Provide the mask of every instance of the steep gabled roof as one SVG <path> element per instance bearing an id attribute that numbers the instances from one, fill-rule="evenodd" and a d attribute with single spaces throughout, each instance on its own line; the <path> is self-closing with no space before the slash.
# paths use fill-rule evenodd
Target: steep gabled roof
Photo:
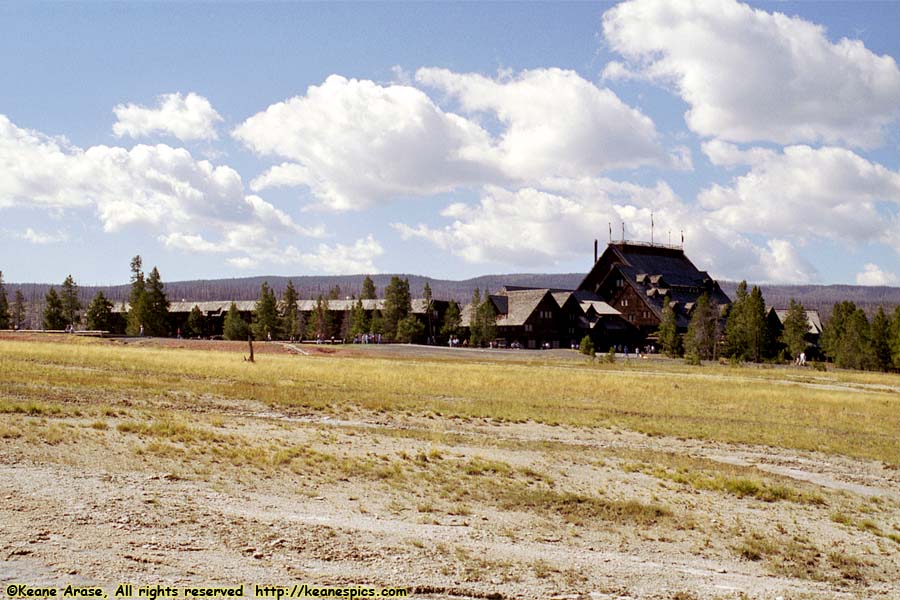
<path id="1" fill-rule="evenodd" d="M 545 297 L 550 294 L 549 289 L 535 289 L 507 291 L 505 295 L 507 299 L 507 312 L 499 317 L 496 325 L 503 326 L 517 326 L 524 325 L 534 312 Z"/>
<path id="2" fill-rule="evenodd" d="M 823 330 L 821 320 L 817 310 L 807 310 L 806 313 L 809 331 L 809 333 L 816 335 L 820 335 Z M 788 309 L 779 309 L 771 308 L 769 313 L 774 312 L 782 326 L 786 318 L 787 318 L 789 311 Z"/>

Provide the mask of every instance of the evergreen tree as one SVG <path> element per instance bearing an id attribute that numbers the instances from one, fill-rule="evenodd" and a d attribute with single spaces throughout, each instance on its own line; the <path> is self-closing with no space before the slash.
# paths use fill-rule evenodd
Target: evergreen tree
<path id="1" fill-rule="evenodd" d="M 349 336 L 354 338 L 368 332 L 369 326 L 368 320 L 364 308 L 362 300 L 358 299 L 354 305 L 350 315 L 350 319 Z"/>
<path id="2" fill-rule="evenodd" d="M 592 340 L 589 335 L 585 335 L 582 339 L 579 346 L 579 352 L 582 354 L 593 357 L 595 353 L 595 348 Z"/>
<path id="3" fill-rule="evenodd" d="M 739 360 L 747 360 L 750 355 L 750 345 L 748 327 L 748 315 L 749 295 L 746 281 L 741 281 L 737 288 L 735 299 L 730 308 L 726 325 L 726 351 L 728 355 Z"/>
<path id="4" fill-rule="evenodd" d="M 54 287 L 51 286 L 45 297 L 46 304 L 43 315 L 43 328 L 46 330 L 64 330 L 68 324 L 65 318 L 63 306 L 62 302 Z"/>
<path id="5" fill-rule="evenodd" d="M 496 324 L 497 312 L 494 304 L 490 297 L 489 291 L 485 290 L 484 299 L 479 308 L 479 325 L 481 329 L 481 336 L 482 343 L 489 343 L 496 339 L 497 335 L 497 328 Z"/>
<path id="6" fill-rule="evenodd" d="M 809 329 L 808 318 L 805 309 L 802 304 L 792 299 L 790 301 L 790 307 L 783 324 L 783 329 L 780 340 L 785 346 L 788 352 L 792 358 L 796 359 L 801 353 L 805 351 L 808 345 L 807 336 Z"/>
<path id="7" fill-rule="evenodd" d="M 684 341 L 686 354 L 691 362 L 713 358 L 717 341 L 717 333 L 718 311 L 714 304 L 710 302 L 709 296 L 705 293 L 698 298 L 691 314 L 691 318 L 686 336 Z"/>
<path id="8" fill-rule="evenodd" d="M 164 290 L 164 285 L 161 279 L 158 269 L 154 266 L 146 281 L 145 304 L 145 334 L 155 336 L 168 336 L 168 315 L 169 303 Z"/>
<path id="9" fill-rule="evenodd" d="M 871 328 L 863 309 L 858 308 L 846 315 L 842 334 L 837 341 L 837 349 L 835 357 L 835 363 L 838 367 L 863 370 L 876 368 L 877 361 L 874 355 L 871 337 Z"/>
<path id="10" fill-rule="evenodd" d="M 298 306 L 299 296 L 291 280 L 289 280 L 282 297 L 281 328 L 285 336 L 292 340 L 301 336 L 302 332 L 300 327 L 299 310 Z"/>
<path id="11" fill-rule="evenodd" d="M 341 291 L 340 286 L 336 285 L 330 289 L 328 296 L 328 300 L 339 300 L 341 296 Z"/>
<path id="12" fill-rule="evenodd" d="M 744 314 L 748 349 L 747 357 L 755 362 L 760 362 L 770 354 L 771 344 L 771 337 L 766 313 L 765 302 L 759 287 L 754 285 L 749 296 Z"/>
<path id="13" fill-rule="evenodd" d="M 472 347 L 480 347 L 484 341 L 483 338 L 482 313 L 479 309 L 482 303 L 481 299 L 480 290 L 476 287 L 473 292 L 471 303 L 469 329 L 470 337 L 469 342 Z"/>
<path id="14" fill-rule="evenodd" d="M 657 334 L 662 351 L 668 356 L 673 358 L 681 355 L 681 338 L 678 333 L 676 315 L 671 303 L 668 294 L 664 299 L 660 325 Z"/>
<path id="15" fill-rule="evenodd" d="M 309 321 L 307 327 L 307 333 L 308 337 L 316 339 L 328 339 L 333 334 L 332 329 L 332 321 L 331 314 L 328 308 L 328 303 L 320 293 L 317 299 L 314 309 L 310 315 Z"/>
<path id="16" fill-rule="evenodd" d="M 362 285 L 362 290 L 360 296 L 360 298 L 364 300 L 369 299 L 377 299 L 376 289 L 373 281 L 369 275 L 366 275 Z"/>
<path id="17" fill-rule="evenodd" d="M 71 274 L 66 277 L 61 288 L 60 297 L 63 307 L 63 314 L 67 324 L 75 325 L 80 322 L 80 313 L 82 305 L 78 297 L 78 289 Z"/>
<path id="18" fill-rule="evenodd" d="M 397 340 L 403 343 L 411 343 L 422 337 L 425 333 L 425 327 L 414 314 L 410 314 L 398 322 L 397 327 Z"/>
<path id="19" fill-rule="evenodd" d="M 2 271 L 0 271 L 0 329 L 10 329 L 11 318 L 6 290 L 4 284 Z"/>
<path id="20" fill-rule="evenodd" d="M 192 337 L 201 337 L 205 334 L 206 321 L 205 317 L 199 306 L 195 305 L 192 308 L 187 320 L 185 329 L 187 334 Z"/>
<path id="21" fill-rule="evenodd" d="M 375 310 L 369 322 L 369 332 L 373 334 L 384 334 L 384 323 L 382 313 L 380 310 Z"/>
<path id="22" fill-rule="evenodd" d="M 423 289 L 423 293 L 425 316 L 425 328 L 426 344 L 434 344 L 434 337 L 435 323 L 433 323 L 433 318 L 434 304 L 432 295 L 432 291 L 428 283 L 426 282 Z"/>
<path id="23" fill-rule="evenodd" d="M 443 337 L 449 338 L 458 335 L 461 323 L 461 316 L 459 304 L 454 300 L 450 300 L 440 332 Z"/>
<path id="24" fill-rule="evenodd" d="M 274 339 L 278 337 L 279 333 L 279 318 L 277 310 L 277 301 L 274 291 L 268 286 L 267 282 L 263 282 L 261 286 L 259 299 L 256 304 L 256 306 L 253 329 L 255 338 L 259 340 L 266 340 L 270 337 Z"/>
<path id="25" fill-rule="evenodd" d="M 411 313 L 411 300 L 408 280 L 393 276 L 385 290 L 384 307 L 382 311 L 384 334 L 389 340 L 393 340 L 397 338 L 397 324 Z"/>
<path id="26" fill-rule="evenodd" d="M 846 301 L 834 304 L 829 320 L 825 324 L 820 340 L 820 344 L 826 356 L 836 363 L 838 362 L 838 356 L 841 351 L 841 340 L 844 335 L 849 318 L 856 310 L 856 306 L 853 302 Z"/>
<path id="27" fill-rule="evenodd" d="M 131 288 L 129 298 L 129 308 L 127 319 L 126 334 L 134 336 L 139 335 L 147 317 L 146 283 L 142 269 L 142 258 L 138 255 L 132 258 L 130 265 L 131 271 Z"/>
<path id="28" fill-rule="evenodd" d="M 891 323 L 881 306 L 880 306 L 870 325 L 870 337 L 872 368 L 882 371 L 888 371 L 892 365 L 891 344 Z"/>
<path id="29" fill-rule="evenodd" d="M 900 304 L 895 309 L 891 321 L 891 331 L 890 342 L 892 361 L 892 365 L 894 369 L 900 369 Z"/>
<path id="30" fill-rule="evenodd" d="M 15 328 L 19 329 L 23 328 L 26 317 L 26 308 L 24 295 L 20 289 L 17 289 L 15 295 L 15 299 L 10 312 L 11 321 L 10 325 Z"/>
<path id="31" fill-rule="evenodd" d="M 245 320 L 241 318 L 240 314 L 235 302 L 232 302 L 224 320 L 224 325 L 223 329 L 224 337 L 229 340 L 247 340 L 250 335 L 251 330 L 249 325 Z"/>
<path id="32" fill-rule="evenodd" d="M 87 329 L 97 331 L 112 331 L 113 327 L 113 303 L 106 298 L 102 291 L 98 291 L 90 303 L 87 308 L 85 317 Z"/>

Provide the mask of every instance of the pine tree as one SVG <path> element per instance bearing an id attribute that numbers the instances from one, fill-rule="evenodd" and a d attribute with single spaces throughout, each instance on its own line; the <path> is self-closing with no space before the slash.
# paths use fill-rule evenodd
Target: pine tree
<path id="1" fill-rule="evenodd" d="M 192 337 L 201 337 L 205 334 L 206 320 L 204 314 L 196 304 L 192 308 L 187 320 L 185 329 L 187 334 Z"/>
<path id="2" fill-rule="evenodd" d="M 430 344 L 434 343 L 434 331 L 433 314 L 434 306 L 432 294 L 432 291 L 428 283 L 426 282 L 423 289 L 423 293 L 425 316 L 425 327 L 426 343 Z"/>
<path id="3" fill-rule="evenodd" d="M 113 328 L 113 303 L 106 298 L 102 291 L 98 291 L 88 306 L 86 310 L 85 320 L 87 329 L 97 331 L 111 331 Z"/>
<path id="4" fill-rule="evenodd" d="M 168 316 L 169 302 L 166 296 L 161 278 L 158 269 L 154 266 L 146 281 L 146 291 L 145 298 L 146 302 L 145 331 L 146 335 L 160 336 L 164 336 L 168 335 Z"/>
<path id="5" fill-rule="evenodd" d="M 354 338 L 362 335 L 368 332 L 369 325 L 361 298 L 354 303 L 350 316 L 349 336 Z"/>
<path id="6" fill-rule="evenodd" d="M 253 328 L 255 338 L 259 340 L 266 340 L 270 338 L 276 339 L 279 334 L 279 319 L 277 309 L 277 302 L 274 291 L 268 286 L 267 282 L 263 282 L 261 286 L 259 299 L 256 304 L 254 323 Z"/>
<path id="7" fill-rule="evenodd" d="M 404 343 L 411 343 L 422 337 L 425 332 L 425 327 L 414 314 L 409 314 L 397 323 L 397 333 L 396 340 Z"/>
<path id="8" fill-rule="evenodd" d="M 710 300 L 708 295 L 704 293 L 698 298 L 691 314 L 691 318 L 685 340 L 685 350 L 690 362 L 694 363 L 703 359 L 709 359 L 713 357 L 717 340 L 717 323 L 718 319 L 717 310 Z"/>
<path id="9" fill-rule="evenodd" d="M 327 300 L 320 294 L 317 299 L 314 309 L 310 315 L 309 321 L 307 327 L 307 333 L 308 337 L 316 339 L 328 339 L 332 334 L 332 321 Z"/>
<path id="10" fill-rule="evenodd" d="M 482 337 L 483 330 L 482 323 L 482 313 L 479 309 L 482 303 L 481 299 L 480 290 L 476 287 L 473 292 L 471 304 L 469 330 L 470 336 L 469 342 L 472 347 L 480 347 L 484 341 Z"/>
<path id="11" fill-rule="evenodd" d="M 681 355 L 681 338 L 678 333 L 676 315 L 668 295 L 664 299 L 660 325 L 657 334 L 661 348 L 666 355 L 673 358 Z"/>
<path id="12" fill-rule="evenodd" d="M 734 301 L 731 306 L 726 323 L 726 354 L 739 360 L 747 360 L 750 355 L 750 345 L 748 327 L 748 318 L 747 314 L 749 302 L 748 287 L 746 281 L 741 281 L 737 288 Z"/>
<path id="13" fill-rule="evenodd" d="M 820 340 L 820 344 L 826 356 L 837 364 L 841 350 L 841 339 L 843 338 L 849 318 L 856 310 L 856 306 L 853 302 L 846 301 L 834 304 L 829 320 L 825 324 Z"/>
<path id="14" fill-rule="evenodd" d="M 224 325 L 223 329 L 224 337 L 229 340 L 247 340 L 250 335 L 250 327 L 248 323 L 241 318 L 240 314 L 235 302 L 232 302 L 224 320 Z"/>
<path id="15" fill-rule="evenodd" d="M 481 329 L 481 336 L 482 343 L 489 343 L 495 340 L 497 336 L 497 329 L 496 324 L 497 312 L 494 304 L 490 297 L 489 290 L 485 291 L 484 299 L 478 309 L 479 315 L 479 325 Z"/>
<path id="16" fill-rule="evenodd" d="M 893 368 L 900 370 L 900 304 L 895 309 L 891 321 L 891 330 L 890 343 Z"/>
<path id="17" fill-rule="evenodd" d="M 146 283 L 142 269 L 142 258 L 138 255 L 132 258 L 130 265 L 131 273 L 131 287 L 129 299 L 129 311 L 127 317 L 127 321 L 126 334 L 134 336 L 139 335 L 143 328 L 147 315 Z"/>
<path id="18" fill-rule="evenodd" d="M 872 368 L 882 371 L 886 371 L 890 369 L 892 363 L 891 348 L 891 324 L 890 320 L 884 312 L 883 307 L 880 306 L 870 325 L 870 337 Z"/>
<path id="19" fill-rule="evenodd" d="M 397 324 L 411 313 L 411 300 L 408 279 L 401 279 L 394 275 L 385 290 L 384 307 L 382 311 L 384 334 L 389 340 L 394 340 L 397 336 Z"/>
<path id="20" fill-rule="evenodd" d="M 440 332 L 443 337 L 450 338 L 458 335 L 461 323 L 461 316 L 459 304 L 455 300 L 451 300 L 446 311 Z"/>
<path id="21" fill-rule="evenodd" d="M 373 281 L 369 275 L 366 275 L 362 285 L 362 290 L 360 296 L 360 298 L 364 300 L 369 299 L 377 299 L 376 289 Z"/>
<path id="22" fill-rule="evenodd" d="M 64 330 L 68 324 L 65 318 L 63 306 L 62 302 L 54 287 L 51 286 L 45 297 L 46 304 L 43 315 L 43 328 L 46 330 Z"/>
<path id="23" fill-rule="evenodd" d="M 754 286 L 748 298 L 745 315 L 744 313 L 748 350 L 747 357 L 755 362 L 760 362 L 765 358 L 770 355 L 771 339 L 764 300 L 759 286 Z"/>
<path id="24" fill-rule="evenodd" d="M 282 296 L 281 329 L 286 337 L 293 341 L 302 334 L 299 325 L 299 310 L 298 306 L 299 296 L 293 284 L 292 280 L 289 280 L 286 288 Z"/>
<path id="25" fill-rule="evenodd" d="M 585 335 L 582 339 L 579 346 L 579 352 L 582 354 L 593 357 L 595 353 L 595 348 L 592 340 L 589 335 Z"/>
<path id="26" fill-rule="evenodd" d="M 790 301 L 790 307 L 783 323 L 783 329 L 780 340 L 785 346 L 788 352 L 792 358 L 796 359 L 801 353 L 805 351 L 808 345 L 807 336 L 809 329 L 808 318 L 805 309 L 802 304 L 792 299 Z"/>
<path id="27" fill-rule="evenodd" d="M 871 336 L 871 328 L 863 309 L 858 308 L 846 316 L 842 335 L 837 341 L 837 352 L 835 358 L 835 363 L 838 367 L 863 370 L 875 368 L 877 363 L 873 350 Z"/>
<path id="28" fill-rule="evenodd" d="M 384 323 L 382 313 L 380 310 L 374 310 L 369 323 L 369 332 L 373 334 L 384 334 Z"/>
<path id="29" fill-rule="evenodd" d="M 12 327 L 19 329 L 23 328 L 26 317 L 26 308 L 24 295 L 20 289 L 16 289 L 15 298 L 10 314 Z"/>
<path id="30" fill-rule="evenodd" d="M 341 296 L 341 291 L 340 286 L 336 285 L 330 289 L 327 300 L 339 300 Z"/>
<path id="31" fill-rule="evenodd" d="M 0 329 L 6 329 L 10 328 L 11 317 L 9 307 L 7 295 L 3 280 L 3 274 L 0 270 Z"/>
<path id="32" fill-rule="evenodd" d="M 66 277 L 61 288 L 60 297 L 63 307 L 63 314 L 67 324 L 75 325 L 80 322 L 80 313 L 82 305 L 78 297 L 78 289 L 71 274 Z"/>

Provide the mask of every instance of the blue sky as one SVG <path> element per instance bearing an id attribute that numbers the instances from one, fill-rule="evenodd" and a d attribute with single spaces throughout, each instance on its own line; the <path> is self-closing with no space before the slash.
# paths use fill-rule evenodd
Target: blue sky
<path id="1" fill-rule="evenodd" d="M 780 282 L 897 284 L 900 273 L 900 40 L 896 35 L 900 2 L 759 3 L 634 0 L 617 3 L 342 3 L 316 4 L 0 3 L 0 267 L 7 281 L 60 281 L 71 272 L 81 284 L 126 282 L 129 258 L 139 253 L 168 279 L 402 271 L 453 279 L 500 272 L 573 272 L 590 268 L 593 238 L 620 237 L 649 240 L 651 212 L 657 241 L 679 241 L 683 229 L 688 255 L 719 278 Z"/>

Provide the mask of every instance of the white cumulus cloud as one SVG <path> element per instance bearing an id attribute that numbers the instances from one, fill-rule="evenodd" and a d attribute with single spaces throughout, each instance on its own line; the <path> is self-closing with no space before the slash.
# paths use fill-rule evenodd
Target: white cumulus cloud
<path id="1" fill-rule="evenodd" d="M 259 154 L 283 157 L 293 162 L 276 167 L 254 180 L 255 190 L 274 185 L 304 185 L 309 187 L 323 206 L 337 210 L 361 209 L 394 197 L 428 195 L 449 191 L 458 186 L 483 180 L 490 169 L 481 160 L 489 144 L 489 136 L 481 127 L 454 114 L 443 111 L 418 89 L 403 85 L 382 86 L 371 81 L 351 79 L 332 74 L 320 86 L 310 86 L 306 94 L 273 105 L 248 119 L 234 130 L 233 135 Z"/>
<path id="2" fill-rule="evenodd" d="M 895 239 L 897 211 L 900 206 L 900 173 L 865 159 L 847 149 L 832 147 L 813 148 L 803 145 L 785 147 L 782 151 L 754 148 L 744 151 L 731 144 L 714 141 L 703 144 L 703 150 L 714 164 L 731 167 L 743 165 L 750 168 L 746 173 L 735 176 L 729 186 L 713 185 L 700 192 L 699 202 L 708 212 L 711 219 L 727 227 L 750 233 L 799 239 L 820 238 L 837 238 L 856 243 L 879 241 L 892 244 L 900 251 L 900 239 Z"/>
<path id="3" fill-rule="evenodd" d="M 844 143 L 865 148 L 881 144 L 884 127 L 900 115 L 900 71 L 892 56 L 874 54 L 859 40 L 842 39 L 833 43 L 822 26 L 777 12 L 771 13 L 731 0 L 701 0 L 681 2 L 666 0 L 631 0 L 612 7 L 603 15 L 603 33 L 609 45 L 629 62 L 609 64 L 604 74 L 608 78 L 642 77 L 672 86 L 690 107 L 686 115 L 687 125 L 696 133 L 738 142 L 769 141 L 785 144 L 804 142 Z"/>
<path id="4" fill-rule="evenodd" d="M 456 73 L 447 69 L 421 68 L 416 73 L 416 81 L 437 89 L 458 100 L 464 113 L 474 115 L 485 113 L 496 117 L 503 126 L 489 159 L 497 162 L 507 174 L 521 181 L 530 181 L 550 176 L 591 176 L 606 170 L 652 164 L 672 166 L 675 162 L 663 153 L 653 121 L 638 110 L 627 105 L 610 90 L 598 87 L 573 71 L 554 68 L 527 70 L 515 75 L 490 78 L 474 73 Z"/>
<path id="5" fill-rule="evenodd" d="M 884 286 L 897 285 L 900 280 L 896 274 L 884 270 L 876 264 L 872 263 L 868 263 L 864 265 L 863 271 L 856 275 L 856 282 L 858 285 L 873 286 Z"/>
<path id="6" fill-rule="evenodd" d="M 174 136 L 182 141 L 209 140 L 217 139 L 216 125 L 223 120 L 207 98 L 192 92 L 184 96 L 180 93 L 162 94 L 158 99 L 158 105 L 153 108 L 131 103 L 114 106 L 113 111 L 118 121 L 113 126 L 113 133 L 119 137 L 139 138 L 159 134 Z"/>
<path id="7" fill-rule="evenodd" d="M 653 120 L 620 100 L 611 90 L 597 87 L 574 72 L 558 69 L 539 69 L 491 78 L 472 73 L 460 74 L 445 69 L 423 68 L 415 73 L 415 83 L 439 92 L 448 103 L 457 103 L 459 111 L 451 112 L 411 83 L 385 85 L 333 75 L 317 86 L 310 86 L 305 94 L 273 105 L 244 121 L 232 134 L 258 154 L 287 159 L 254 179 L 251 185 L 257 191 L 276 186 L 307 186 L 322 206 L 336 210 L 362 209 L 401 197 L 434 195 L 465 187 L 532 183 L 551 176 L 594 176 L 606 170 L 652 165 L 681 169 L 691 169 L 690 153 L 685 147 L 673 148 L 669 154 L 661 147 Z M 500 123 L 492 133 L 484 121 Z"/>
<path id="8" fill-rule="evenodd" d="M 613 240 L 620 240 L 624 223 L 625 238 L 679 244 L 684 232 L 686 252 L 700 268 L 708 270 L 718 277 L 748 279 L 760 282 L 810 282 L 819 278 L 816 269 L 804 259 L 791 241 L 775 239 L 759 244 L 735 228 L 723 227 L 698 206 L 683 202 L 664 182 L 648 187 L 601 178 L 550 178 L 537 187 L 512 190 L 488 185 L 476 203 L 451 203 L 441 213 L 450 223 L 442 227 L 397 222 L 392 224 L 404 239 L 423 239 L 471 263 L 494 262 L 532 269 L 551 266 L 584 256 L 586 268 L 592 259 L 591 240 L 597 238 L 605 242 L 611 234 Z M 651 232 L 651 213 L 655 227 Z"/>
<path id="9" fill-rule="evenodd" d="M 322 238 L 325 232 L 322 227 L 308 227 L 298 224 L 286 213 L 257 195 L 247 194 L 240 175 L 231 168 L 196 159 L 185 149 L 161 145 L 137 145 L 130 149 L 100 145 L 81 150 L 61 139 L 17 127 L 6 117 L 0 114 L 0 209 L 15 206 L 57 211 L 73 210 L 92 211 L 108 233 L 136 227 L 157 234 L 161 243 L 168 248 L 185 252 L 251 255 L 263 250 L 270 257 L 277 257 L 287 243 L 299 237 Z M 29 230 L 24 235 L 32 243 L 50 243 L 50 236 Z"/>

